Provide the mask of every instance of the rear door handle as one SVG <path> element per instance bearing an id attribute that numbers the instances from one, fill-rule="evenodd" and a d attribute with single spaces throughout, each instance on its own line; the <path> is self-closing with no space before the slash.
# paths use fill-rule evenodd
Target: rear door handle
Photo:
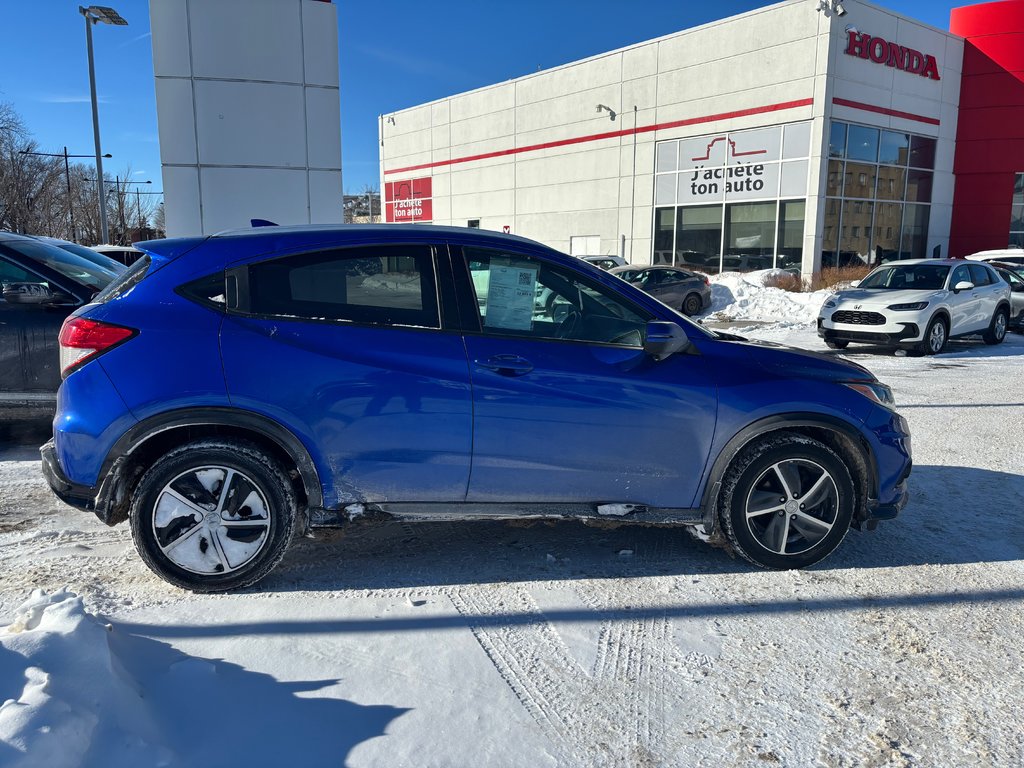
<path id="1" fill-rule="evenodd" d="M 532 371 L 534 367 L 529 361 L 517 355 L 498 355 L 490 357 L 486 360 L 475 360 L 474 364 L 479 368 L 493 371 L 504 376 L 522 376 Z"/>

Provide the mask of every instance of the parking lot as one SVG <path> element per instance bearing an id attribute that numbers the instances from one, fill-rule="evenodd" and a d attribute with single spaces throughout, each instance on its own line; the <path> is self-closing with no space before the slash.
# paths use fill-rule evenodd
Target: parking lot
<path id="1" fill-rule="evenodd" d="M 7 624 L 33 588 L 51 592 L 65 585 L 83 597 L 85 608 L 112 623 L 115 656 L 149 659 L 147 682 L 157 690 L 173 686 L 183 658 L 208 671 L 187 684 L 220 702 L 244 696 L 247 708 L 281 724 L 237 744 L 217 743 L 225 759 L 267 756 L 302 738 L 311 764 L 387 765 L 613 765 L 1010 765 L 1024 762 L 1024 725 L 1019 717 L 1024 593 L 1024 456 L 1018 448 L 1024 407 L 1019 384 L 1024 338 L 1013 334 L 999 347 L 957 341 L 938 357 L 899 357 L 866 348 L 849 351 L 892 387 L 914 434 L 912 501 L 900 517 L 870 533 L 853 532 L 831 558 L 807 571 L 763 572 L 676 531 L 650 528 L 594 529 L 576 523 L 524 526 L 469 524 L 379 525 L 317 542 L 300 542 L 276 571 L 249 592 L 200 598 L 160 582 L 136 557 L 126 526 L 111 529 L 55 500 L 40 477 L 36 447 L 46 433 L 27 427 L 10 436 L 0 459 L 0 624 Z M 162 746 L 195 765 L 205 742 L 187 721 L 164 726 Z M 812 331 L 763 327 L 756 335 L 820 349 Z M 173 700 L 150 700 L 153 717 L 174 721 Z"/>

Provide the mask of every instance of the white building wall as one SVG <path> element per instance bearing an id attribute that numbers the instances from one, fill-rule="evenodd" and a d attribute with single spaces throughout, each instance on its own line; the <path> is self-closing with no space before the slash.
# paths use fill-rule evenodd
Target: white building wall
<path id="1" fill-rule="evenodd" d="M 169 236 L 208 234 L 231 227 L 248 226 L 251 218 L 263 218 L 283 224 L 339 222 L 342 216 L 342 201 L 337 9 L 332 3 L 313 0 L 149 0 L 167 231 Z"/>
<path id="2" fill-rule="evenodd" d="M 931 222 L 934 244 L 947 243 L 952 190 L 952 142 L 955 135 L 962 43 L 953 36 L 856 0 L 845 1 L 846 17 L 818 13 L 808 0 L 789 1 L 539 73 L 383 116 L 380 123 L 381 183 L 432 177 L 432 222 L 464 226 L 476 219 L 483 228 L 520 234 L 569 252 L 571 237 L 599 236 L 602 254 L 624 253 L 633 262 L 649 262 L 652 254 L 655 148 L 656 142 L 809 120 L 812 124 L 804 240 L 804 273 L 811 273 L 820 262 L 829 122 L 832 118 L 937 137 L 941 147 Z M 850 25 L 924 51 L 941 51 L 941 83 L 842 54 Z M 937 126 L 865 110 L 832 106 L 835 96 L 940 120 Z"/>

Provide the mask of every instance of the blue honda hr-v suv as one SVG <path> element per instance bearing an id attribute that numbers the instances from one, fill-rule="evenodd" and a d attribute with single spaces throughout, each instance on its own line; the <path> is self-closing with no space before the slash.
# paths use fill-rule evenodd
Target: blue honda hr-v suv
<path id="1" fill-rule="evenodd" d="M 57 496 L 113 525 L 128 519 L 140 554 L 151 569 L 171 583 L 196 591 L 228 590 L 253 583 L 274 568 L 297 533 L 378 518 L 421 520 L 560 518 L 701 527 L 705 536 L 762 567 L 784 569 L 814 564 L 836 548 L 850 527 L 871 529 L 903 508 L 911 462 L 907 423 L 894 409 L 891 392 L 863 367 L 841 359 L 708 331 L 613 275 L 527 239 L 477 230 L 415 225 L 331 227 L 270 227 L 140 244 L 146 256 L 65 322 L 60 335 L 62 376 L 53 440 L 42 448 L 44 473 Z M 537 305 L 542 290 L 557 298 Z"/>

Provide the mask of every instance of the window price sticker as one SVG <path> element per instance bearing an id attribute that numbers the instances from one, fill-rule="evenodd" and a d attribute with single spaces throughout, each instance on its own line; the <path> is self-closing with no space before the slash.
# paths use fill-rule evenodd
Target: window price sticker
<path id="1" fill-rule="evenodd" d="M 537 269 L 502 265 L 491 262 L 489 269 L 489 282 L 487 302 L 486 326 L 514 330 L 532 330 L 534 306 L 537 284 Z"/>

